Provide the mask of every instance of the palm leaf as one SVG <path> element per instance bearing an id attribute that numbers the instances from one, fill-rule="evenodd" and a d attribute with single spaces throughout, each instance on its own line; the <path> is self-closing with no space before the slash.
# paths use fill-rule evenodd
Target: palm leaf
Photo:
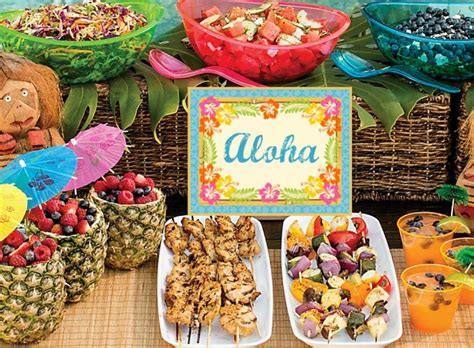
<path id="1" fill-rule="evenodd" d="M 206 164 L 213 164 L 216 162 L 217 158 L 217 152 L 216 145 L 212 137 L 210 137 L 206 136 L 202 138 L 202 143 L 203 147 L 202 151 L 203 155 L 203 162 Z"/>
<path id="2" fill-rule="evenodd" d="M 135 80 L 130 72 L 126 72 L 110 81 L 110 93 L 109 98 L 112 111 L 115 117 L 117 103 L 119 106 L 120 111 L 121 127 L 122 129 L 126 129 L 134 123 L 138 109 L 142 103 L 141 92 Z"/>
<path id="3" fill-rule="evenodd" d="M 303 103 L 293 102 L 291 103 L 285 103 L 281 104 L 280 109 L 280 113 L 283 114 L 290 114 L 290 115 L 304 112 L 305 110 L 308 106 L 309 102 Z"/>
<path id="4" fill-rule="evenodd" d="M 302 189 L 288 188 L 282 188 L 281 191 L 281 198 L 282 198 L 289 201 L 300 201 L 309 199 L 309 197 L 307 193 Z"/>
<path id="5" fill-rule="evenodd" d="M 330 139 L 326 145 L 324 157 L 327 165 L 329 164 L 333 165 L 337 163 L 337 150 L 338 144 L 335 136 L 330 138 Z"/>
<path id="6" fill-rule="evenodd" d="M 243 188 L 237 190 L 232 193 L 229 198 L 234 201 L 246 201 L 254 199 L 257 197 L 257 190 L 254 188 Z"/>
<path id="7" fill-rule="evenodd" d="M 442 199 L 449 201 L 453 201 L 458 204 L 468 205 L 469 196 L 466 189 L 462 187 L 455 185 L 445 184 L 440 187 L 435 191 L 438 196 Z"/>
<path id="8" fill-rule="evenodd" d="M 235 103 L 231 105 L 239 116 L 252 117 L 256 117 L 260 114 L 260 110 L 258 106 L 258 105 L 246 103 Z"/>

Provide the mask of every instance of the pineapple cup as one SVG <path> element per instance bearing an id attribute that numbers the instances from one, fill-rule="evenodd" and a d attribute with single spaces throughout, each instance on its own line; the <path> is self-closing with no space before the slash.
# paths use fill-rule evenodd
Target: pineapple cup
<path id="1" fill-rule="evenodd" d="M 67 302 L 72 303 L 78 302 L 89 295 L 94 289 L 104 272 L 105 268 L 105 258 L 107 251 L 107 230 L 104 218 L 102 212 L 98 209 L 96 214 L 96 218 L 89 231 L 83 235 L 75 234 L 70 236 L 58 235 L 53 233 L 40 231 L 34 223 L 27 221 L 26 227 L 29 234 L 33 233 L 40 236 L 42 239 L 47 237 L 52 238 L 57 241 L 59 249 L 66 268 L 65 273 L 67 297 Z"/>
<path id="2" fill-rule="evenodd" d="M 14 344 L 23 344 L 41 341 L 54 332 L 59 325 L 63 318 L 66 295 L 64 272 L 65 268 L 59 252 L 55 252 L 49 261 L 35 265 L 24 267 L 14 267 L 0 264 L 0 340 Z"/>
<path id="3" fill-rule="evenodd" d="M 145 204 L 137 204 L 123 205 L 108 202 L 98 197 L 92 188 L 91 196 L 97 206 L 104 214 L 105 220 L 109 224 L 108 231 L 108 249 L 106 261 L 106 265 L 111 268 L 128 270 L 135 269 L 156 254 L 161 241 L 163 229 L 166 217 L 165 195 L 159 190 L 155 189 L 158 197 L 156 201 Z"/>

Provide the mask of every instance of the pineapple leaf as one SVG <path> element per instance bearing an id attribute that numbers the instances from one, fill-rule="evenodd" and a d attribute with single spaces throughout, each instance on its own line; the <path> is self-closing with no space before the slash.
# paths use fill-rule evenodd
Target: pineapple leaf
<path id="1" fill-rule="evenodd" d="M 252 117 L 256 117 L 260 114 L 260 110 L 258 106 L 259 105 L 254 104 L 244 103 L 236 103 L 231 105 L 239 116 Z"/>
<path id="2" fill-rule="evenodd" d="M 324 157 L 327 165 L 333 165 L 337 163 L 337 149 L 338 145 L 336 139 L 336 137 L 331 137 L 327 144 L 326 143 L 325 153 Z"/>
<path id="3" fill-rule="evenodd" d="M 212 137 L 211 137 L 206 136 L 202 138 L 202 143 L 203 147 L 202 151 L 203 155 L 203 162 L 207 164 L 214 164 L 217 159 L 217 154 L 216 145 Z"/>
<path id="4" fill-rule="evenodd" d="M 256 198 L 257 196 L 257 190 L 254 188 L 243 188 L 241 189 L 235 190 L 229 198 L 232 200 L 236 201 L 251 200 Z"/>
<path id="5" fill-rule="evenodd" d="M 308 102 L 304 103 L 283 103 L 280 107 L 280 113 L 285 114 L 294 114 L 303 113 L 308 106 Z"/>
<path id="6" fill-rule="evenodd" d="M 68 141 L 76 135 L 82 123 L 81 130 L 86 129 L 88 127 L 96 112 L 98 101 L 98 95 L 96 87 L 94 83 L 90 83 L 86 84 L 74 85 L 71 87 L 63 108 L 64 120 L 63 124 L 65 140 Z M 86 112 L 88 113 L 87 118 L 83 122 Z"/>
<path id="7" fill-rule="evenodd" d="M 110 81 L 110 92 L 109 99 L 113 114 L 115 117 L 116 107 L 119 103 L 121 126 L 122 129 L 126 129 L 134 123 L 139 108 L 142 102 L 141 96 L 141 92 L 135 80 L 130 72 L 126 72 Z"/>
<path id="8" fill-rule="evenodd" d="M 454 200 L 456 204 L 460 204 L 467 205 L 468 203 L 469 197 L 466 189 L 457 185 L 445 184 L 440 187 L 435 191 L 438 196 L 444 200 L 450 201 Z"/>
<path id="9" fill-rule="evenodd" d="M 307 193 L 302 189 L 288 188 L 282 188 L 281 191 L 281 197 L 284 199 L 291 201 L 300 201 L 309 199 L 309 197 Z"/>
<path id="10" fill-rule="evenodd" d="M 454 253 L 454 257 L 461 267 L 466 268 L 470 265 L 474 265 L 474 247 L 463 247 Z"/>

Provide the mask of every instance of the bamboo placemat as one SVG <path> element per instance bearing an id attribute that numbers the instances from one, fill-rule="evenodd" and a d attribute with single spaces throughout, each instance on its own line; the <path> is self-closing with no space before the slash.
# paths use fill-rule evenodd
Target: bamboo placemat
<path id="1" fill-rule="evenodd" d="M 107 270 L 99 285 L 90 297 L 80 303 L 68 306 L 64 320 L 58 330 L 46 340 L 34 346 L 36 348 L 69 348 L 110 347 L 145 348 L 170 347 L 161 338 L 157 314 L 156 293 L 156 276 L 157 262 L 156 258 L 137 270 L 130 272 Z M 402 295 L 403 337 L 390 347 L 473 347 L 472 342 L 474 335 L 474 306 L 460 305 L 452 329 L 445 334 L 431 335 L 423 334 L 411 329 L 404 292 Z M 288 348 L 305 347 L 305 345 L 297 340 L 292 333 L 285 304 L 281 279 L 279 250 L 270 250 L 273 276 L 274 296 L 274 312 L 273 335 L 270 341 L 261 347 L 268 348 Z M 396 249 L 391 251 L 399 275 L 404 266 L 402 250 Z"/>

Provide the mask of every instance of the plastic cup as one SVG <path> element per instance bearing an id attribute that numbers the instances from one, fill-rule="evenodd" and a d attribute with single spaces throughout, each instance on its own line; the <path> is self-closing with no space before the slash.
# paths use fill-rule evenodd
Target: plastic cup
<path id="1" fill-rule="evenodd" d="M 459 302 L 462 286 L 453 283 L 454 288 L 438 291 L 425 288 L 421 289 L 408 284 L 409 278 L 414 274 L 427 272 L 440 273 L 445 276 L 458 271 L 451 267 L 443 265 L 422 264 L 410 267 L 404 270 L 401 275 L 401 279 L 406 290 L 407 301 L 412 325 L 416 330 L 428 333 L 439 333 L 447 331 L 451 328 L 454 316 Z"/>
<path id="2" fill-rule="evenodd" d="M 451 267 L 455 268 L 462 272 L 466 271 L 452 258 L 447 255 L 447 251 L 450 249 L 462 246 L 474 246 L 474 240 L 473 236 L 468 238 L 458 238 L 447 241 L 443 243 L 440 249 L 443 258 L 446 264 Z M 474 290 L 464 285 L 460 297 L 459 304 L 474 304 Z M 474 278 L 474 264 L 470 269 L 469 274 Z"/>
<path id="3" fill-rule="evenodd" d="M 439 249 L 443 243 L 453 238 L 454 231 L 441 235 L 423 235 L 408 231 L 404 223 L 407 220 L 412 219 L 416 216 L 419 215 L 425 218 L 440 220 L 448 216 L 447 215 L 432 212 L 417 212 L 413 213 L 407 214 L 398 219 L 397 224 L 402 241 L 406 265 L 408 267 L 419 264 L 444 264 L 444 260 Z"/>

